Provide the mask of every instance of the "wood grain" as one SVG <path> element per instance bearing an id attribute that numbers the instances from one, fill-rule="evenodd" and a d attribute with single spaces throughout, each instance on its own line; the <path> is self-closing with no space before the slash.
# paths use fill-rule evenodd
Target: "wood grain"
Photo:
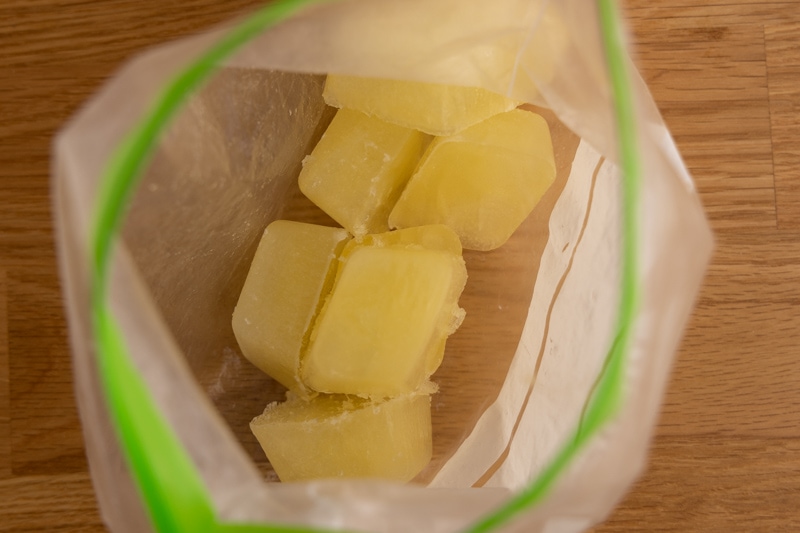
<path id="1" fill-rule="evenodd" d="M 678 19 L 669 15 L 638 19 L 633 33 L 637 44 L 637 61 L 651 85 L 655 83 L 661 88 L 658 101 L 665 119 L 682 150 L 683 157 L 692 170 L 714 229 L 731 228 L 774 227 L 776 223 L 769 101 L 767 85 L 763 27 L 756 21 L 738 24 L 736 28 L 718 23 L 709 17 L 684 15 Z"/>
<path id="2" fill-rule="evenodd" d="M 664 405 L 659 433 L 669 436 L 713 433 L 721 436 L 800 437 L 800 411 L 796 408 L 800 387 L 800 363 L 796 332 L 800 330 L 800 314 L 796 310 L 800 300 L 798 291 L 790 288 L 796 283 L 800 250 L 800 233 L 753 230 L 748 232 L 721 232 L 717 234 L 717 249 L 680 355 L 680 361 L 673 374 L 671 393 Z M 692 416 L 687 418 L 685 408 L 692 405 Z M 713 349 L 709 349 L 709 339 L 714 339 Z"/>
<path id="3" fill-rule="evenodd" d="M 90 533 L 107 531 L 100 519 L 94 499 L 92 488 L 86 472 L 71 474 L 53 474 L 38 476 L 20 476 L 0 481 L 0 492 L 3 496 L 0 500 L 0 531 L 20 533 L 25 532 L 55 531 L 66 533 Z"/>
<path id="4" fill-rule="evenodd" d="M 67 333 L 55 267 L 52 259 L 43 265 L 11 266 L 8 271 L 8 328 L 11 421 L 12 473 L 16 475 L 48 474 L 52 472 L 67 473 L 85 471 L 86 467 L 80 425 L 72 400 L 64 393 L 71 392 L 72 380 L 69 351 L 65 341 Z M 59 446 L 53 446 L 53 440 L 56 435 Z M 22 449 L 25 453 L 12 453 Z"/>
<path id="5" fill-rule="evenodd" d="M 606 523 L 593 530 L 597 532 L 638 531 L 796 531 L 800 526 L 800 451 L 797 444 L 800 397 L 798 357 L 800 234 L 795 230 L 800 169 L 797 153 L 799 95 L 797 90 L 799 54 L 796 31 L 800 15 L 794 2 L 729 1 L 700 5 L 692 1 L 652 2 L 627 1 L 626 10 L 641 69 L 695 179 L 716 234 L 715 255 L 676 363 L 650 458 L 649 469 Z M 703 69 L 699 85 L 678 73 L 698 70 Z"/>
<path id="6" fill-rule="evenodd" d="M 800 184 L 797 179 L 797 170 L 800 166 L 800 148 L 797 141 L 800 136 L 800 89 L 798 82 L 800 78 L 800 22 L 793 20 L 784 22 L 768 23 L 764 27 L 769 89 L 769 96 L 776 194 L 776 204 L 779 228 L 800 228 Z"/>
<path id="7" fill-rule="evenodd" d="M 684 0 L 629 0 L 624 4 L 638 63 L 693 175 L 717 237 L 716 253 L 677 360 L 646 473 L 598 532 L 645 531 L 800 531 L 800 363 L 798 357 L 800 289 L 800 113 L 800 12 L 795 1 L 721 0 L 710 4 Z M 253 0 L 187 0 L 179 4 L 127 0 L 88 2 L 81 0 L 7 0 L 0 4 L 0 409 L 0 531 L 103 531 L 86 469 L 80 425 L 74 405 L 66 330 L 56 272 L 50 209 L 49 152 L 52 135 L 122 62 L 138 50 L 205 29 L 260 3 Z"/>
<path id="8" fill-rule="evenodd" d="M 650 468 L 646 476 L 633 488 L 623 505 L 618 508 L 611 520 L 596 530 L 609 533 L 639 531 L 663 533 L 682 531 L 720 533 L 726 532 L 800 531 L 800 514 L 796 511 L 800 489 L 800 469 L 798 462 L 800 443 L 797 439 L 784 439 L 741 437 L 733 439 L 715 436 L 693 436 L 686 438 L 659 437 L 654 441 Z"/>
<path id="9" fill-rule="evenodd" d="M 7 303 L 8 297 L 7 290 L 8 284 L 5 270 L 0 267 L 0 480 L 11 477 L 11 463 L 10 424 L 11 416 L 9 396 L 9 365 L 8 332 L 7 326 L 8 320 Z"/>

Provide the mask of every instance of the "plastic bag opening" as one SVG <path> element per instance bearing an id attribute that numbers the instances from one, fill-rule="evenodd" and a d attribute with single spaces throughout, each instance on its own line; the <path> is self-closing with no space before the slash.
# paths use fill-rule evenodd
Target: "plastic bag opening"
<path id="1" fill-rule="evenodd" d="M 355 524 L 355 527 L 367 527 L 371 529 L 406 530 L 413 525 L 413 518 L 405 516 L 403 504 L 420 507 L 424 499 L 430 498 L 430 496 L 413 496 L 417 492 L 410 488 L 406 491 L 401 491 L 403 498 L 392 487 L 380 487 L 376 493 L 373 486 L 363 486 L 359 484 L 336 486 L 326 484 L 310 485 L 304 488 L 298 487 L 290 487 L 265 489 L 259 485 L 258 476 L 253 475 L 245 455 L 241 454 L 238 446 L 225 431 L 221 421 L 212 409 L 208 409 L 204 395 L 197 390 L 196 383 L 191 379 L 187 381 L 186 360 L 179 357 L 163 356 L 167 353 L 180 354 L 180 349 L 192 342 L 191 335 L 185 333 L 186 338 L 182 343 L 180 335 L 184 335 L 182 328 L 186 328 L 186 324 L 182 323 L 179 312 L 171 314 L 166 311 L 169 307 L 176 304 L 174 295 L 168 295 L 166 290 L 159 299 L 157 283 L 153 281 L 149 285 L 141 278 L 142 272 L 147 277 L 145 262 L 138 260 L 139 270 L 133 266 L 127 253 L 123 248 L 116 260 L 118 264 L 114 274 L 114 282 L 111 294 L 113 302 L 114 313 L 120 315 L 123 331 L 134 355 L 137 365 L 145 376 L 154 395 L 158 400 L 167 417 L 176 429 L 202 475 L 215 501 L 217 510 L 222 515 L 231 518 L 263 519 L 274 519 L 278 520 L 302 516 L 304 521 L 319 525 L 346 524 Z M 594 122 L 586 118 L 594 116 L 608 118 L 611 114 L 608 110 L 610 106 L 606 98 L 604 99 L 603 83 L 596 83 L 600 90 L 596 94 L 584 89 L 575 89 L 581 84 L 571 84 L 573 92 L 577 91 L 578 96 L 571 95 L 567 89 L 563 93 L 555 90 L 557 83 L 553 82 L 551 87 L 544 83 L 539 86 L 542 95 L 546 97 L 550 94 L 549 104 L 563 121 L 570 124 L 575 131 L 584 137 L 584 143 L 576 146 L 571 166 L 576 167 L 575 161 L 580 162 L 581 166 L 591 169 L 582 171 L 583 181 L 567 179 L 564 185 L 565 189 L 559 197 L 566 209 L 570 207 L 574 208 L 567 219 L 572 225 L 559 223 L 558 219 L 551 216 L 548 227 L 550 233 L 550 237 L 543 249 L 540 261 L 551 260 L 556 264 L 560 264 L 556 261 L 570 255 L 563 255 L 569 248 L 570 244 L 577 247 L 577 241 L 594 244 L 594 247 L 585 246 L 580 250 L 587 255 L 582 257 L 580 262 L 576 251 L 575 260 L 565 260 L 570 266 L 570 272 L 577 272 L 573 264 L 582 264 L 587 270 L 583 277 L 585 281 L 590 281 L 589 286 L 602 286 L 598 279 L 613 280 L 618 271 L 614 250 L 613 246 L 603 246 L 603 237 L 614 239 L 614 235 L 619 235 L 618 226 L 618 220 L 615 216 L 619 196 L 614 188 L 617 175 L 615 166 L 602 156 L 603 149 L 614 145 L 613 129 L 609 135 L 611 120 L 604 123 L 602 119 Z M 542 453 L 537 459 L 532 458 L 528 449 L 534 447 L 540 450 L 549 449 L 551 454 L 562 444 L 565 433 L 559 434 L 559 428 L 575 426 L 575 418 L 579 419 L 581 411 L 586 402 L 589 391 L 594 380 L 588 379 L 589 385 L 583 387 L 583 393 L 572 397 L 575 404 L 575 416 L 570 423 L 563 415 L 563 410 L 548 410 L 563 391 L 554 386 L 558 380 L 552 379 L 553 389 L 532 389 L 524 387 L 525 373 L 513 371 L 506 374 L 522 381 L 522 385 L 516 387 L 518 392 L 515 397 L 520 397 L 519 391 L 528 390 L 532 392 L 522 395 L 525 405 L 537 406 L 538 411 L 550 412 L 550 416 L 538 417 L 539 422 L 538 429 L 523 424 L 523 420 L 515 417 L 513 411 L 509 413 L 501 407 L 495 409 L 494 426 L 483 427 L 484 434 L 490 435 L 505 434 L 512 432 L 518 437 L 514 439 L 515 444 L 509 445 L 506 456 L 507 469 L 502 471 L 498 469 L 483 483 L 485 487 L 501 486 L 517 488 L 529 479 L 531 474 L 539 470 L 546 460 L 548 454 Z M 553 310 L 559 310 L 561 314 L 555 313 L 559 320 L 554 320 L 551 312 L 548 322 L 540 320 L 533 321 L 528 313 L 529 323 L 535 323 L 541 326 L 548 323 L 547 334 L 542 336 L 547 342 L 538 344 L 545 347 L 545 354 L 552 356 L 535 365 L 537 378 L 554 378 L 559 372 L 569 375 L 570 366 L 556 363 L 570 362 L 569 359 L 551 357 L 559 353 L 574 353 L 582 347 L 601 356 L 596 360 L 599 365 L 594 371 L 590 369 L 584 373 L 588 376 L 596 376 L 602 364 L 603 357 L 610 342 L 610 328 L 603 328 L 599 321 L 592 321 L 595 312 L 603 307 L 597 302 L 603 298 L 609 298 L 613 300 L 613 294 L 601 294 L 597 291 L 591 291 L 581 290 L 580 286 L 572 286 L 567 283 L 568 277 L 555 275 L 550 277 L 558 291 L 560 297 L 558 306 L 553 306 Z M 116 114 L 118 122 L 103 129 L 100 125 L 103 121 L 99 110 L 113 102 L 114 98 L 119 99 L 122 82 L 118 82 L 107 89 L 105 95 L 107 100 L 100 99 L 82 115 L 81 119 L 75 122 L 70 130 L 65 134 L 60 142 L 60 146 L 62 157 L 62 164 L 59 168 L 64 175 L 71 176 L 75 180 L 84 177 L 84 181 L 79 183 L 69 183 L 63 186 L 62 191 L 66 190 L 64 196 L 76 203 L 63 207 L 62 220 L 71 220 L 75 222 L 75 228 L 85 227 L 86 223 L 81 214 L 75 212 L 76 206 L 90 204 L 93 197 L 92 186 L 100 172 L 91 172 L 98 166 L 98 160 L 102 162 L 102 152 L 91 157 L 86 157 L 85 153 L 92 140 L 104 135 L 108 137 L 106 144 L 100 143 L 101 147 L 112 145 L 116 142 L 115 137 L 126 129 L 126 121 L 137 115 L 136 107 L 139 103 L 131 106 L 132 112 L 121 112 Z M 188 151 L 186 146 L 175 146 L 171 148 L 173 154 L 177 152 L 179 161 L 190 163 L 179 170 L 183 178 L 190 184 L 195 180 L 201 179 L 203 168 L 193 167 L 194 162 L 203 160 L 203 156 L 207 149 L 212 155 L 214 150 L 226 149 L 236 154 L 239 149 L 239 156 L 228 161 L 228 168 L 210 166 L 212 171 L 229 172 L 234 169 L 242 175 L 247 176 L 246 172 L 249 167 L 251 171 L 259 167 L 251 162 L 242 159 L 240 154 L 249 152 L 244 146 L 234 147 L 229 147 L 225 145 L 226 140 L 221 138 L 219 131 L 224 131 L 228 128 L 236 129 L 240 124 L 234 126 L 227 120 L 232 116 L 228 113 L 217 117 L 219 124 L 215 125 L 216 132 L 211 129 L 196 128 L 188 132 L 198 138 L 207 135 L 206 140 L 211 139 L 210 143 L 205 142 L 202 151 L 196 145 L 192 150 L 192 142 L 188 143 Z M 134 257 L 137 257 L 136 246 L 140 250 L 148 246 L 157 249 L 161 246 L 169 249 L 176 241 L 174 235 L 169 234 L 170 227 L 167 223 L 171 217 L 176 217 L 171 220 L 181 220 L 181 210 L 186 209 L 192 202 L 191 194 L 196 193 L 196 189 L 190 187 L 188 191 L 189 197 L 184 199 L 189 204 L 182 202 L 170 206 L 170 199 L 175 199 L 168 194 L 161 199 L 166 198 L 161 207 L 163 213 L 168 215 L 151 219 L 151 227 L 162 230 L 149 233 L 145 241 L 150 241 L 137 244 L 133 241 L 141 236 L 138 230 L 133 232 L 126 230 L 126 237 L 129 241 L 129 245 Z M 486 505 L 474 505 L 475 499 L 460 491 L 454 493 L 442 492 L 437 492 L 437 502 L 445 512 L 441 521 L 435 526 L 442 530 L 451 530 L 454 525 L 462 526 L 469 520 L 496 504 L 499 500 L 492 496 L 478 497 L 487 501 Z M 356 2 L 343 2 L 326 6 L 318 11 L 306 13 L 307 18 L 299 17 L 280 27 L 276 33 L 270 32 L 262 36 L 266 41 L 260 41 L 262 46 L 272 39 L 285 38 L 289 35 L 301 36 L 316 24 L 323 23 L 330 24 L 330 28 L 335 28 L 335 17 L 329 12 L 325 14 L 324 9 L 342 9 L 340 14 L 344 17 L 347 9 L 359 9 Z M 214 287 L 220 285 L 219 280 L 215 280 L 210 272 L 201 268 L 196 264 L 197 258 L 209 255 L 214 256 L 214 247 L 191 248 L 192 239 L 190 238 L 180 243 L 184 252 L 188 252 L 182 259 L 189 258 L 193 260 L 189 263 L 176 263 L 181 266 L 183 277 L 175 274 L 172 279 L 176 285 L 187 277 L 189 273 L 207 281 L 211 287 L 205 295 L 206 301 L 199 296 L 197 302 L 203 310 L 202 304 L 215 299 L 222 300 L 224 296 L 214 292 Z M 585 68 L 575 68 L 579 75 L 577 79 L 590 79 L 598 82 L 597 78 L 593 77 L 598 71 L 602 75 L 604 71 L 597 69 L 597 49 L 592 56 L 592 43 L 591 36 L 597 34 L 596 26 L 594 32 L 590 31 L 584 34 L 576 33 L 570 38 L 570 48 L 572 56 L 583 61 L 570 62 L 571 65 L 583 67 L 588 63 L 591 67 Z M 207 370 L 202 356 L 194 356 L 192 349 L 184 349 L 188 356 L 189 366 L 193 368 L 200 381 L 205 387 L 211 397 L 215 395 L 220 397 L 230 393 L 230 389 L 224 379 L 225 363 L 212 363 L 217 365 L 216 372 Z M 203 39 L 198 39 L 193 43 L 181 46 L 177 45 L 144 58 L 137 65 L 132 65 L 128 72 L 133 71 L 138 74 L 145 70 L 143 66 L 148 59 L 161 65 L 166 73 L 197 50 L 202 47 Z M 189 115 L 184 114 L 177 119 L 176 126 L 183 120 L 191 124 L 191 112 L 199 115 L 206 114 L 205 119 L 211 119 L 214 113 L 213 106 L 218 104 L 230 112 L 240 101 L 231 98 L 226 102 L 223 96 L 215 104 L 212 97 L 211 104 L 201 102 L 198 98 L 188 104 Z M 575 331 L 574 325 L 569 324 L 575 320 L 573 314 L 575 309 L 582 309 L 582 325 L 590 324 L 597 327 L 595 334 L 606 337 L 606 342 L 600 341 L 596 347 L 579 342 L 569 335 Z M 277 169 L 287 175 L 291 175 L 292 156 L 279 150 L 275 160 L 270 160 L 269 164 L 275 164 Z M 276 180 L 267 182 L 263 187 L 268 187 L 269 194 L 284 198 L 291 198 L 291 191 L 285 183 Z M 174 155 L 170 155 L 170 150 L 165 149 L 160 151 L 154 160 L 151 170 L 158 168 L 159 163 L 165 168 L 174 170 L 175 158 L 170 162 Z M 152 196 L 158 196 L 159 191 L 170 190 L 167 183 L 156 180 L 145 184 L 144 188 L 140 189 L 139 194 L 153 193 Z M 572 19 L 565 18 L 571 31 L 591 23 L 592 17 L 585 14 Z M 207 235 L 220 238 L 220 243 L 226 236 L 234 239 L 241 238 L 241 233 L 228 230 L 229 235 L 225 235 L 226 231 L 212 225 L 211 230 Z M 380 519 L 375 516 L 375 509 L 385 509 L 376 504 L 382 497 L 394 504 L 394 512 L 387 514 L 381 514 Z M 237 221 L 235 213 L 221 209 L 214 213 L 229 224 L 234 225 Z M 607 496 L 598 498 L 595 494 L 593 501 L 590 497 L 583 505 L 579 505 L 574 509 L 603 507 L 598 501 L 608 500 Z M 260 209 L 261 215 L 267 219 L 271 216 L 277 216 L 280 209 L 276 207 L 261 206 L 254 209 Z M 147 213 L 143 214 L 135 206 L 128 221 L 128 225 L 147 218 Z M 221 208 L 230 204 L 225 197 L 225 187 L 217 189 L 210 189 L 219 193 L 218 204 Z M 676 201 L 685 201 L 686 191 L 677 191 L 669 189 Z M 532 293 L 531 302 L 536 299 L 536 291 L 544 285 L 538 278 L 531 288 Z M 669 225 L 671 219 L 666 218 L 650 223 L 652 227 L 663 228 L 665 224 Z M 154 73 L 150 73 L 147 85 L 157 87 L 159 75 Z M 571 8 L 574 12 L 577 4 L 568 3 L 561 7 L 561 13 L 569 14 Z M 665 171 L 661 174 L 654 170 L 655 179 L 672 179 L 669 171 Z M 93 465 L 93 473 L 97 478 L 105 476 L 105 480 L 114 479 L 114 473 L 107 473 L 94 474 L 97 470 Z M 147 90 L 141 96 L 129 95 L 129 99 L 133 102 L 140 102 L 147 97 Z M 293 49 L 295 54 L 299 53 L 296 47 L 285 46 L 280 49 L 282 53 L 291 54 Z M 229 254 L 225 259 L 232 265 L 238 265 L 236 254 Z M 531 346 L 523 343 L 518 346 L 517 353 L 531 351 Z M 688 274 L 682 281 L 684 286 L 689 287 L 695 278 Z M 160 313 L 168 315 L 167 322 L 172 326 L 171 331 L 161 322 Z M 597 274 L 597 267 L 608 269 L 609 276 L 605 278 Z M 456 487 L 471 486 L 462 480 L 450 481 Z M 90 432 L 100 431 L 104 425 L 102 420 L 97 420 L 97 428 L 86 430 Z M 225 72 L 234 76 L 239 75 L 243 76 L 250 73 L 232 70 Z M 452 468 L 459 473 L 464 472 L 466 477 L 474 476 L 472 471 L 465 471 L 461 468 Z M 292 109 L 286 104 L 291 98 L 292 94 L 286 93 L 283 110 Z M 235 266 L 226 281 L 235 284 Z M 308 135 L 311 128 L 316 132 L 321 118 L 321 114 L 316 126 L 312 128 L 308 125 L 303 135 Z M 301 85 L 305 83 L 312 83 L 313 77 L 304 75 L 304 81 L 296 81 Z M 208 88 L 213 87 L 215 83 L 225 85 L 225 76 L 214 81 Z M 223 165 L 225 157 L 212 158 L 214 164 Z M 669 353 L 669 342 L 665 342 L 659 353 Z M 250 131 L 257 132 L 266 131 L 259 128 L 260 124 L 253 124 Z M 592 210 L 588 209 L 588 203 L 580 204 L 588 198 L 592 198 L 593 205 Z M 214 187 L 214 179 L 208 180 L 204 179 L 202 184 Z M 228 364 L 231 368 L 227 372 L 236 373 L 235 364 L 229 360 Z M 202 218 L 195 214 L 194 225 L 200 225 Z M 161 147 L 169 148 L 169 133 Z M 475 469 L 475 461 L 466 460 L 465 464 Z M 119 91 L 113 98 L 107 98 L 112 89 Z M 702 223 L 702 215 L 693 217 L 692 221 Z M 477 445 L 470 449 L 477 450 L 481 448 L 491 448 L 491 446 Z M 193 289 L 201 293 L 204 287 L 199 290 L 189 288 L 184 294 L 192 294 Z M 484 414 L 490 411 L 491 406 L 499 406 L 496 402 L 486 407 Z M 275 58 L 270 59 L 268 53 L 266 61 L 276 61 L 275 66 L 281 66 Z M 592 105 L 588 110 L 580 107 L 590 101 Z M 408 7 L 409 11 L 420 6 L 420 2 Z M 158 200 L 149 200 L 148 205 L 158 205 Z M 430 516 L 423 516 L 421 520 L 428 524 Z M 684 290 L 684 301 L 692 299 Z M 458 82 L 451 78 L 443 79 L 437 81 Z M 254 153 L 257 161 L 259 151 L 250 151 L 251 157 Z M 480 15 L 480 10 L 476 7 L 472 15 Z M 566 186 L 574 184 L 574 190 L 567 191 Z M 240 248 L 246 248 L 247 243 L 238 242 Z M 681 311 L 685 311 L 685 304 L 675 315 L 679 317 Z M 491 16 L 485 19 L 492 23 L 497 22 Z M 480 420 L 476 421 L 472 418 L 476 429 L 480 424 Z M 509 420 L 518 420 L 521 422 L 508 425 Z M 569 233 L 578 227 L 578 234 L 573 238 L 574 233 Z M 252 78 L 250 81 L 257 87 L 259 82 Z M 226 252 L 217 250 L 218 256 L 224 256 Z M 452 454 L 450 464 L 454 465 L 455 454 Z M 529 81 L 536 78 L 537 73 L 528 77 Z M 588 514 L 597 518 L 597 510 Z M 363 13 L 370 13 L 370 8 L 363 8 Z M 179 256 L 181 251 L 174 247 L 171 251 L 175 251 Z M 178 194 L 177 186 L 170 194 Z M 693 264 L 702 264 L 702 257 Z M 502 455 L 507 452 L 501 448 L 498 452 Z M 157 305 L 151 300 L 155 293 Z M 526 35 L 528 28 L 523 28 L 522 34 Z M 92 379 L 90 375 L 82 379 L 88 379 L 90 384 Z M 409 34 L 413 33 L 410 28 L 404 28 Z M 560 331 L 565 336 L 557 336 L 555 333 Z M 251 117 L 251 120 L 257 122 L 259 117 Z M 591 114 L 593 109 L 598 110 L 596 115 Z M 486 86 L 485 80 L 477 84 Z M 509 362 L 509 368 L 512 368 L 514 361 Z M 582 45 L 578 47 L 577 40 L 581 40 Z M 540 511 L 546 513 L 547 509 L 543 507 Z M 606 150 L 605 153 L 613 153 L 613 150 Z M 598 260 L 599 256 L 605 258 L 603 261 Z M 577 276 L 573 275 L 570 280 L 575 280 Z M 316 69 L 308 67 L 312 73 Z M 212 327 L 214 317 L 210 317 Z M 189 397 L 194 402 L 186 402 Z M 295 61 L 294 66 L 301 70 Z M 530 414 L 537 410 L 531 408 Z M 308 57 L 314 57 L 309 51 Z M 554 237 L 563 237 L 560 241 Z M 557 252 L 561 246 L 561 255 Z M 264 141 L 269 141 L 268 134 Z M 445 8 L 444 1 L 440 7 Z M 556 76 L 554 80 L 563 79 Z M 566 297 L 571 294 L 572 300 Z M 580 333 L 587 335 L 586 330 Z M 84 413 L 84 402 L 81 407 Z M 314 138 L 312 133 L 308 139 Z M 588 221 L 584 227 L 583 221 Z M 576 369 L 573 363 L 572 371 Z M 92 464 L 102 464 L 100 461 Z M 320 500 L 320 495 L 326 496 Z M 699 247 L 704 243 L 698 242 Z M 560 323 L 562 330 L 557 327 Z M 247 57 L 245 53 L 240 57 Z M 297 54 L 293 59 L 297 61 Z M 192 112 L 192 105 L 196 106 Z M 220 304 L 216 300 L 213 304 Z M 557 337 L 559 341 L 552 341 Z M 463 431 L 459 439 L 464 436 Z M 518 2 L 514 5 L 523 5 Z M 487 87 L 496 90 L 496 87 Z M 544 362 L 551 361 L 550 365 Z M 321 43 L 326 42 L 320 38 Z M 595 218 L 590 217 L 591 212 Z M 495 481 L 490 480 L 496 476 Z M 470 84 L 463 80 L 462 83 Z M 112 135 L 107 135 L 110 130 Z M 594 144 L 589 141 L 594 139 Z M 263 159 L 259 164 L 264 164 Z M 533 391 L 538 391 L 535 396 Z M 520 73 L 519 68 L 515 72 Z M 475 435 L 474 431 L 469 435 Z M 298 160 L 293 163 L 297 165 Z M 189 136 L 190 141 L 194 140 Z M 140 338 L 137 334 L 142 334 Z M 228 353 L 223 355 L 232 355 Z"/>

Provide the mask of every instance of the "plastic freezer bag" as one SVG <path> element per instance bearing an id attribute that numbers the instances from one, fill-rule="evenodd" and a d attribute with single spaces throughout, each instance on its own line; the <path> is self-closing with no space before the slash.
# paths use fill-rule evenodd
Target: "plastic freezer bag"
<path id="1" fill-rule="evenodd" d="M 325 2 L 277 2 L 243 21 L 149 51 L 127 64 L 61 132 L 54 147 L 54 195 L 60 263 L 70 327 L 76 388 L 91 471 L 104 519 L 113 531 L 168 530 L 186 524 L 260 523 L 361 531 L 579 531 L 605 518 L 641 470 L 672 360 L 710 254 L 711 236 L 691 181 L 641 79 L 602 35 L 615 32 L 611 3 L 583 1 L 346 0 Z M 231 315 L 261 232 L 278 217 L 333 225 L 296 190 L 300 164 L 333 116 L 320 97 L 326 72 L 481 87 L 506 95 L 541 113 L 550 125 L 557 165 L 556 183 L 508 243 L 494 252 L 464 252 L 470 279 L 461 301 L 468 318 L 448 343 L 443 365 L 433 377 L 441 389 L 433 399 L 434 457 L 413 484 L 403 485 L 361 480 L 279 484 L 247 424 L 269 402 L 282 399 L 285 390 L 242 358 L 230 327 Z M 189 460 L 175 463 L 147 452 L 161 435 Z M 142 414 L 151 400 L 164 424 L 147 433 L 127 431 L 152 421 Z M 106 356 L 108 345 L 123 347 L 131 366 L 114 366 Z M 118 403 L 141 375 L 140 405 Z M 132 192 L 127 198 L 107 178 L 127 172 Z M 197 480 L 167 479 L 178 463 Z M 617 116 L 625 103 L 633 112 L 627 133 Z M 117 231 L 122 235 L 111 249 L 97 245 Z M 128 207 L 118 228 L 102 214 L 121 214 Z M 203 502 L 193 507 L 192 486 Z M 107 279 L 97 281 L 108 259 Z"/>

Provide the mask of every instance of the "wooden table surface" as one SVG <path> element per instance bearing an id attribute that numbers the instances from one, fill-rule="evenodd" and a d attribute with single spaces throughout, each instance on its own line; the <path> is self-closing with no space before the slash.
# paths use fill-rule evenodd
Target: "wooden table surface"
<path id="1" fill-rule="evenodd" d="M 634 531 L 800 531 L 800 179 L 800 9 L 795 1 L 722 0 L 702 6 L 690 0 L 627 0 L 625 8 L 639 65 L 695 179 L 717 239 L 715 255 L 677 360 L 652 449 L 649 469 L 599 532 Z M 143 48 L 198 31 L 257 4 L 252 0 L 162 2 L 58 0 L 4 0 L 0 5 L 0 355 L 0 531 L 104 531 L 92 493 L 72 389 L 69 351 L 55 260 L 49 193 L 50 142 L 54 132 L 123 60 Z"/>

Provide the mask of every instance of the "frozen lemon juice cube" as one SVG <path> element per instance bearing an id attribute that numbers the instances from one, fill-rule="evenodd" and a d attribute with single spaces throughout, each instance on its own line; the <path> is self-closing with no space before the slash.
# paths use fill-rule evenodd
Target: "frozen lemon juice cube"
<path id="1" fill-rule="evenodd" d="M 548 125 L 541 116 L 523 110 L 514 110 L 490 118 L 455 135 L 437 138 L 431 143 L 389 217 L 390 226 L 400 228 L 432 224 L 445 224 L 457 233 L 464 248 L 478 250 L 491 250 L 503 245 L 529 214 L 555 179 L 555 165 Z"/>
<path id="2" fill-rule="evenodd" d="M 427 393 L 402 396 L 379 402 L 337 395 L 321 395 L 309 401 L 293 398 L 281 404 L 270 404 L 261 415 L 252 420 L 250 426 L 280 479 L 285 482 L 327 478 L 377 478 L 401 481 L 408 481 L 415 477 L 431 459 L 432 450 L 430 397 Z"/>
<path id="3" fill-rule="evenodd" d="M 356 236 L 388 231 L 388 216 L 418 162 L 428 136 L 414 130 L 387 123 L 352 110 L 342 109 L 336 115 L 322 138 L 312 152 L 303 162 L 303 168 L 299 177 L 299 187 L 304 194 L 331 217 Z"/>
<path id="4" fill-rule="evenodd" d="M 335 75 L 328 75 L 323 94 L 326 104 L 340 108 L 353 109 L 384 121 L 438 136 L 453 134 L 492 116 L 516 108 L 518 103 L 501 95 L 479 88 L 394 80 Z"/>
<path id="5" fill-rule="evenodd" d="M 347 232 L 342 229 L 278 220 L 269 225 L 263 234 L 233 314 L 232 327 L 243 355 L 255 365 L 288 388 L 303 394 L 306 388 L 299 382 L 299 362 L 322 299 L 329 291 L 335 276 L 336 258 L 349 238 Z"/>
<path id="6" fill-rule="evenodd" d="M 440 364 L 446 338 L 457 329 L 464 315 L 457 303 L 466 282 L 466 270 L 457 237 L 447 228 L 436 226 L 430 228 L 415 228 L 407 233 L 396 232 L 368 237 L 363 243 L 352 242 L 342 253 L 340 266 L 333 289 L 317 320 L 301 370 L 302 380 L 311 388 L 320 392 L 349 394 L 377 398 L 404 394 L 418 389 Z M 426 232 L 430 249 L 413 241 L 426 242 Z"/>

